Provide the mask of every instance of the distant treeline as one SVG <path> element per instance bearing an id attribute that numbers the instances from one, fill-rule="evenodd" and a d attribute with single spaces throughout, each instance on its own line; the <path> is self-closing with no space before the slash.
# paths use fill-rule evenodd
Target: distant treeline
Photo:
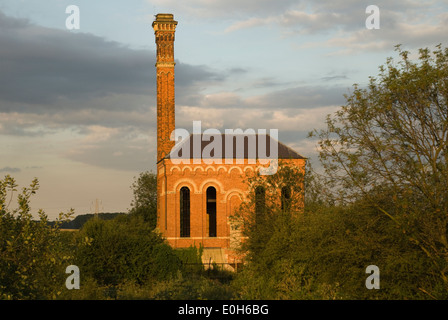
<path id="1" fill-rule="evenodd" d="M 96 214 L 83 214 L 75 217 L 73 220 L 69 221 L 65 221 L 61 223 L 60 228 L 61 229 L 81 229 L 84 224 L 85 223 L 90 219 L 91 219 L 96 216 L 94 215 Z M 97 215 L 99 219 L 104 220 L 110 220 L 118 216 L 118 215 L 122 215 L 126 214 L 122 212 L 118 212 L 116 213 L 98 213 Z M 50 221 L 49 224 L 54 226 L 55 222 L 56 221 Z"/>

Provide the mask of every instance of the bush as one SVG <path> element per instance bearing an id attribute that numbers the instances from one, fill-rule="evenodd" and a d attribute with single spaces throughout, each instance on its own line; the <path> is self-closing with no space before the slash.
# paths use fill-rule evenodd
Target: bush
<path id="1" fill-rule="evenodd" d="M 64 243 L 57 225 L 49 226 L 47 217 L 41 209 L 38 214 L 39 220 L 34 222 L 30 209 L 30 198 L 39 188 L 38 179 L 33 180 L 29 188 L 23 188 L 17 197 L 18 208 L 9 209 L 10 200 L 17 189 L 16 181 L 8 174 L 0 183 L 0 299 L 52 299 L 57 297 L 61 292 L 65 283 L 65 269 L 69 264 L 70 256 L 65 250 Z M 60 220 L 67 219 L 73 212 L 60 215 Z"/>
<path id="2" fill-rule="evenodd" d="M 96 219 L 89 220 L 78 234 L 78 248 L 76 254 L 76 262 L 80 269 L 81 273 L 93 278 L 101 285 L 117 285 L 125 280 L 134 281 L 139 285 L 153 279 L 164 280 L 176 274 L 182 264 L 174 251 L 141 217 L 133 216 L 118 216 L 117 218 L 107 221 Z"/>
<path id="3" fill-rule="evenodd" d="M 323 207 L 319 210 L 305 213 L 299 217 L 287 219 L 280 213 L 272 226 L 273 231 L 263 250 L 259 249 L 257 257 L 251 259 L 242 272 L 238 273 L 233 284 L 243 299 L 430 299 L 434 297 L 442 299 L 446 298 L 446 294 L 441 283 L 435 280 L 432 274 L 436 268 L 417 246 L 410 244 L 403 233 L 391 220 L 372 209 L 359 203 L 346 207 Z M 365 268 L 370 265 L 377 265 L 380 271 L 380 290 L 368 290 L 364 284 L 368 276 Z"/>
<path id="4" fill-rule="evenodd" d="M 230 286 L 223 284 L 216 280 L 211 280 L 203 276 L 186 277 L 179 271 L 176 277 L 164 282 L 160 282 L 153 286 L 154 290 L 152 296 L 153 299 L 160 300 L 231 300 L 234 296 L 234 292 Z"/>

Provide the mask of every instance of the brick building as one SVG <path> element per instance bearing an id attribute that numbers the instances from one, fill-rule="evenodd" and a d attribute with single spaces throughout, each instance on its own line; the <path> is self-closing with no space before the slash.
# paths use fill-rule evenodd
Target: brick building
<path id="1" fill-rule="evenodd" d="M 172 14 L 158 14 L 153 24 L 157 49 L 157 187 L 158 191 L 157 206 L 157 222 L 158 228 L 173 247 L 203 246 L 204 250 L 203 257 L 204 263 L 210 259 L 217 263 L 227 263 L 232 264 L 239 259 L 233 250 L 234 241 L 238 241 L 238 235 L 232 227 L 229 217 L 244 199 L 248 188 L 244 181 L 246 176 L 268 166 L 273 164 L 272 160 L 281 159 L 303 168 L 306 160 L 296 152 L 267 134 L 226 134 L 208 136 L 204 133 L 190 135 L 184 138 L 181 143 L 175 146 L 175 141 L 170 139 L 175 126 L 174 36 L 177 23 Z M 207 156 L 213 143 L 213 158 Z"/>

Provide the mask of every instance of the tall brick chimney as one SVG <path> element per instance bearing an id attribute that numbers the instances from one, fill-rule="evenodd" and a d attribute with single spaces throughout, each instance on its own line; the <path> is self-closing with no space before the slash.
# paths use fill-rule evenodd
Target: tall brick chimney
<path id="1" fill-rule="evenodd" d="M 174 59 L 174 50 L 175 30 L 178 22 L 174 20 L 173 14 L 157 14 L 155 20 L 152 24 L 155 34 L 155 40 L 157 47 L 157 60 L 156 64 L 157 72 L 157 162 L 163 159 L 171 150 L 176 142 L 170 140 L 170 136 L 175 127 L 175 93 L 174 68 L 175 64 Z"/>

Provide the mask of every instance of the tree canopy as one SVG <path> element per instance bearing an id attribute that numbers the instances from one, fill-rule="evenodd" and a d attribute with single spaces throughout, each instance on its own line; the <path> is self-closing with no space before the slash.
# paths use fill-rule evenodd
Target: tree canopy
<path id="1" fill-rule="evenodd" d="M 134 178 L 134 182 L 131 186 L 133 193 L 133 199 L 131 205 L 130 213 L 135 215 L 142 216 L 145 221 L 149 223 L 152 228 L 155 228 L 157 223 L 157 178 L 155 173 L 147 171 L 139 173 L 139 176 Z"/>
<path id="2" fill-rule="evenodd" d="M 370 77 L 368 88 L 361 88 L 355 84 L 352 94 L 346 96 L 347 103 L 334 115 L 328 116 L 325 129 L 315 131 L 310 135 L 318 138 L 319 158 L 324 170 L 323 183 L 326 187 L 322 190 L 329 199 L 342 205 L 362 200 L 392 220 L 412 244 L 419 247 L 430 260 L 433 267 L 430 272 L 448 287 L 448 244 L 447 239 L 448 205 L 447 197 L 448 181 L 448 49 L 438 45 L 432 53 L 428 48 L 419 50 L 418 61 L 410 60 L 411 53 L 396 46 L 400 61 L 388 58 L 385 65 L 380 66 L 378 77 Z"/>

